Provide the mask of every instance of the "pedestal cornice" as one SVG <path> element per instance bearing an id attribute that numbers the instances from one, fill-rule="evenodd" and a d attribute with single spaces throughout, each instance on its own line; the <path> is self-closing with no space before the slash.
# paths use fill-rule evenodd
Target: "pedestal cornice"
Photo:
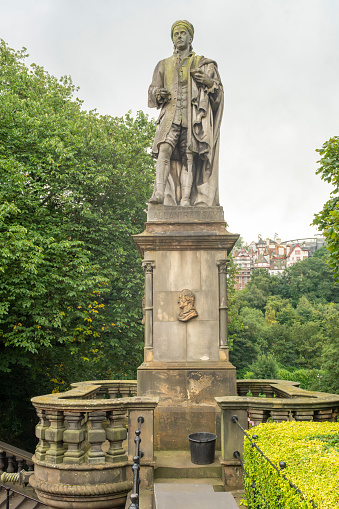
<path id="1" fill-rule="evenodd" d="M 144 233 L 132 236 L 141 256 L 144 257 L 145 251 L 172 251 L 207 250 L 226 250 L 229 254 L 239 236 L 240 235 L 229 233 L 226 229 L 227 224 L 224 219 L 223 211 L 222 207 L 174 207 L 159 205 L 149 205 L 147 220 Z"/>

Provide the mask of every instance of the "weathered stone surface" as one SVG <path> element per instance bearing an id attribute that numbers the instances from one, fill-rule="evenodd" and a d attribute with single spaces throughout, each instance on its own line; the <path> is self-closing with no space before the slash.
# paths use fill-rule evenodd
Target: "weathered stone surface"
<path id="1" fill-rule="evenodd" d="M 206 209 L 202 207 L 166 207 L 172 209 L 173 217 L 178 217 L 177 219 L 169 220 L 151 220 L 146 223 L 146 227 L 144 232 L 138 235 L 132 236 L 141 256 L 146 259 L 154 259 L 154 253 L 160 251 L 218 251 L 221 258 L 226 258 L 227 254 L 230 252 L 239 236 L 238 234 L 231 234 L 226 229 L 226 224 L 224 220 L 210 220 L 203 215 L 207 213 L 221 217 L 222 211 L 222 207 L 210 207 Z M 189 218 L 185 221 L 180 221 L 180 214 L 186 214 L 189 209 Z M 156 205 L 160 212 L 164 208 L 164 217 L 166 214 L 166 208 L 161 205 Z M 166 266 L 161 263 L 161 267 L 166 271 Z M 185 287 L 193 289 L 193 285 Z"/>
<path id="2" fill-rule="evenodd" d="M 178 362 L 186 358 L 186 324 L 177 321 L 175 322 L 154 322 L 154 336 L 153 351 L 154 361 L 167 362 Z"/>
<path id="3" fill-rule="evenodd" d="M 224 222 L 224 214 L 222 206 L 204 207 L 181 207 L 179 206 L 175 207 L 171 206 L 148 204 L 147 222 L 152 222 L 182 223 L 203 222 Z"/>
<path id="4" fill-rule="evenodd" d="M 123 508 L 128 492 L 132 487 L 132 482 L 126 479 L 126 468 L 121 466 L 109 464 L 95 465 L 53 465 L 34 459 L 35 467 L 34 475 L 30 477 L 30 483 L 35 489 L 40 500 L 53 508 L 70 508 L 81 509 L 104 508 Z"/>
<path id="5" fill-rule="evenodd" d="M 154 488 L 154 509 L 173 509 L 174 506 L 178 509 L 182 509 L 190 507 L 197 509 L 215 508 L 222 509 L 237 509 L 238 507 L 231 493 L 216 493 L 211 485 L 193 484 L 185 484 L 155 483 Z"/>
<path id="6" fill-rule="evenodd" d="M 145 363 L 138 368 L 138 390 L 145 395 L 152 394 L 160 396 L 160 402 L 155 412 L 155 446 L 157 450 L 167 450 L 172 448 L 176 450 L 184 450 L 189 448 L 188 434 L 196 431 L 203 430 L 216 433 L 218 437 L 217 446 L 220 445 L 220 413 L 214 401 L 215 395 L 236 394 L 236 376 L 235 369 L 230 363 L 222 362 L 209 362 L 168 363 Z"/>
<path id="7" fill-rule="evenodd" d="M 156 66 L 148 93 L 148 105 L 161 110 L 158 121 L 151 155 L 157 158 L 155 185 L 150 203 L 189 206 L 196 205 L 204 206 L 219 205 L 218 178 L 220 128 L 223 110 L 223 89 L 217 67 L 215 62 L 195 54 L 192 50 L 194 30 L 192 23 L 182 20 L 173 24 L 171 33 L 175 50 L 172 56 L 161 61 Z"/>
<path id="8" fill-rule="evenodd" d="M 138 420 L 139 417 L 143 417 L 144 421 L 141 425 L 141 449 L 144 454 L 141 463 L 146 463 L 148 464 L 154 460 L 153 448 L 154 438 L 154 427 L 153 410 L 136 410 L 129 411 L 128 438 L 128 446 L 129 460 L 132 461 L 134 455 L 135 447 L 134 442 L 135 436 L 135 432 L 138 428 L 139 425 Z"/>
<path id="9" fill-rule="evenodd" d="M 187 353 L 186 355 L 187 361 L 219 361 L 219 346 L 218 342 L 219 332 L 219 326 L 218 321 L 206 320 L 207 321 L 198 320 L 200 321 L 195 321 L 189 324 L 190 325 L 187 329 Z"/>
<path id="10" fill-rule="evenodd" d="M 233 454 L 237 450 L 241 455 L 243 454 L 244 434 L 237 424 L 232 421 L 232 417 L 235 413 L 233 410 L 223 409 L 221 423 L 221 448 L 223 461 L 235 461 Z M 239 423 L 244 429 L 248 429 L 247 414 L 247 409 L 238 409 L 236 413 Z"/>
<path id="11" fill-rule="evenodd" d="M 193 250 L 195 251 L 158 251 L 154 252 L 155 267 L 153 271 L 154 296 L 153 311 L 153 360 L 162 362 L 211 360 L 220 361 L 219 346 L 219 306 L 218 267 L 217 263 L 221 255 L 224 256 L 226 252 Z M 188 288 L 195 294 L 194 307 L 198 315 L 186 322 L 178 323 L 179 309 L 178 299 L 182 290 Z"/>

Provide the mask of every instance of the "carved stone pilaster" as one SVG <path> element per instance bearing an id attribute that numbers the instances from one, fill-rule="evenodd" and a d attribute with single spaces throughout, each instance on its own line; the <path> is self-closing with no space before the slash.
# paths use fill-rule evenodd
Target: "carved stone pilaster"
<path id="1" fill-rule="evenodd" d="M 227 267 L 229 264 L 229 259 L 220 259 L 217 263 L 219 275 L 219 347 L 221 351 L 224 350 L 224 354 L 226 358 L 220 360 L 228 360 L 228 310 L 227 287 Z M 221 354 L 222 357 L 222 351 Z"/>
<path id="2" fill-rule="evenodd" d="M 153 271 L 155 264 L 153 260 L 143 260 L 142 265 L 145 275 L 145 305 L 144 309 L 145 331 L 144 335 L 145 347 L 145 361 L 152 360 L 153 338 Z"/>

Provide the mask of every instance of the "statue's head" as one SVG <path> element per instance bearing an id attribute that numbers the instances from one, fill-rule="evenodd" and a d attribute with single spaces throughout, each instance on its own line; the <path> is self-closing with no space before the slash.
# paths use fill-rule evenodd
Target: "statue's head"
<path id="1" fill-rule="evenodd" d="M 195 298 L 194 294 L 191 290 L 187 289 L 185 289 L 180 292 L 178 301 L 180 308 L 183 308 L 187 306 L 193 307 L 194 305 Z"/>
<path id="2" fill-rule="evenodd" d="M 171 28 L 171 36 L 175 49 L 185 49 L 190 46 L 190 49 L 192 49 L 192 43 L 194 35 L 194 29 L 193 25 L 189 22 L 185 20 L 179 20 L 174 22 Z"/>

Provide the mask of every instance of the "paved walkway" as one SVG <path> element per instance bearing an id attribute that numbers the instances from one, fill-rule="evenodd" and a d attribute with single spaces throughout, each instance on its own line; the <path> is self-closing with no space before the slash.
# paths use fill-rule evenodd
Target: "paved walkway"
<path id="1" fill-rule="evenodd" d="M 238 506 L 234 498 L 231 493 L 219 492 L 215 492 L 212 486 L 207 484 L 189 484 L 167 483 L 155 483 L 154 488 L 154 509 L 173 509 L 174 506 L 177 509 L 186 509 L 189 507 L 193 507 L 196 509 L 205 509 L 209 507 L 216 509 L 238 509 Z"/>

